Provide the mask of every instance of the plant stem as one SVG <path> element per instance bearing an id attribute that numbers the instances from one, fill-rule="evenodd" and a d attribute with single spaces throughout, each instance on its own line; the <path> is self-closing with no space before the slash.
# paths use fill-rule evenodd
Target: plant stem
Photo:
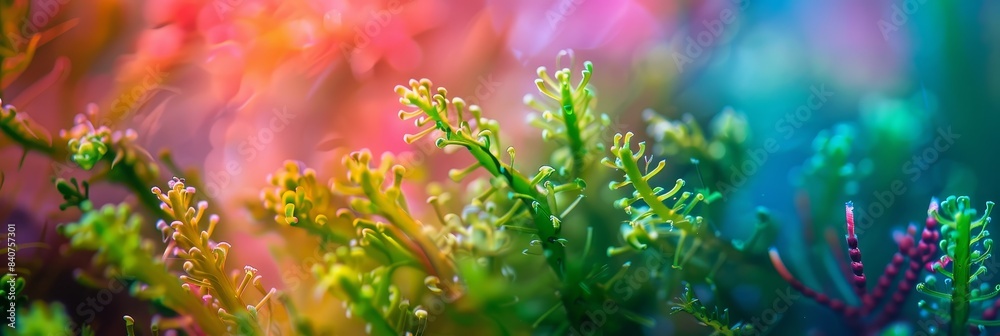
<path id="1" fill-rule="evenodd" d="M 955 214 L 955 219 L 957 234 L 955 245 L 953 265 L 953 276 L 952 280 L 954 288 L 952 294 L 950 311 L 951 315 L 949 333 L 953 336 L 963 336 L 968 335 L 968 330 L 970 289 L 969 284 L 971 273 L 971 258 L 970 254 L 971 234 L 971 222 L 975 212 L 969 210 Z"/>

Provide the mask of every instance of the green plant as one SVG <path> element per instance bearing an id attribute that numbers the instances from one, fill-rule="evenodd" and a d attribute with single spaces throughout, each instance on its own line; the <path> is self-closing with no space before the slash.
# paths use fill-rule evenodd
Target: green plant
<path id="1" fill-rule="evenodd" d="M 932 263 L 933 270 L 945 278 L 945 282 L 951 286 L 951 293 L 935 290 L 937 279 L 931 276 L 915 286 L 918 291 L 950 307 L 945 311 L 923 300 L 919 303 L 920 307 L 949 321 L 949 335 L 968 335 L 970 330 L 984 326 L 1000 326 L 1000 321 L 971 318 L 972 307 L 981 306 L 1000 294 L 1000 285 L 996 285 L 991 288 L 984 282 L 977 288 L 973 286 L 981 275 L 985 274 L 988 270 L 984 262 L 991 257 L 993 242 L 986 227 L 990 222 L 990 214 L 994 206 L 993 202 L 986 202 L 986 209 L 981 217 L 976 218 L 977 212 L 971 205 L 969 197 L 965 196 L 960 197 L 950 196 L 938 206 L 932 206 L 927 214 L 941 225 L 941 238 L 939 246 L 943 253 L 938 262 Z"/>

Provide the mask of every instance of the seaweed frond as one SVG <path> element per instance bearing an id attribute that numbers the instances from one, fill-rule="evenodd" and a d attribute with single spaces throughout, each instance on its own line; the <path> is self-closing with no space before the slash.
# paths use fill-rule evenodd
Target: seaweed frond
<path id="1" fill-rule="evenodd" d="M 64 210 L 70 207 L 80 207 L 83 202 L 89 200 L 89 183 L 85 179 L 82 183 L 82 189 L 81 185 L 76 178 L 72 178 L 68 181 L 62 178 L 57 178 L 55 183 L 57 191 L 61 194 L 65 202 L 59 206 L 60 210 Z"/>
<path id="2" fill-rule="evenodd" d="M 391 282 L 394 271 L 405 264 L 397 263 L 385 266 L 378 266 L 368 271 L 364 271 L 367 258 L 363 247 L 354 247 L 341 246 L 333 253 L 329 253 L 324 256 L 324 262 L 314 266 L 313 272 L 319 279 L 317 293 L 332 293 L 335 297 L 344 300 L 348 318 L 358 316 L 366 322 L 366 332 L 373 334 L 400 334 L 400 331 L 409 330 L 407 317 L 415 316 L 415 311 L 409 307 L 408 300 L 403 299 L 399 288 Z M 391 323 L 393 317 L 398 317 L 399 322 Z"/>
<path id="3" fill-rule="evenodd" d="M 712 335 L 718 335 L 733 336 L 749 334 L 755 331 L 753 325 L 749 324 L 745 325 L 741 323 L 737 323 L 731 326 L 729 313 L 728 309 L 724 309 L 720 312 L 718 307 L 709 308 L 705 306 L 701 302 L 695 295 L 689 283 L 684 283 L 684 288 L 680 296 L 671 302 L 671 315 L 681 312 L 685 312 L 693 317 L 703 325 L 707 326 L 713 329 Z"/>
<path id="4" fill-rule="evenodd" d="M 511 146 L 506 152 L 511 159 L 511 163 L 501 162 L 499 131 L 499 124 L 494 120 L 483 118 L 479 106 L 467 106 L 461 98 L 448 99 L 445 88 L 439 88 L 432 94 L 430 80 L 424 79 L 419 81 L 411 79 L 409 87 L 397 86 L 396 91 L 401 97 L 400 101 L 405 106 L 417 109 L 413 111 L 400 110 L 399 116 L 403 119 L 415 119 L 418 127 L 429 127 L 418 134 L 405 136 L 404 140 L 411 142 L 434 131 L 442 133 L 435 143 L 442 148 L 449 146 L 465 148 L 477 161 L 467 169 L 450 173 L 453 179 L 461 180 L 472 170 L 479 168 L 486 170 L 495 178 L 502 180 L 509 189 L 508 196 L 512 199 L 520 200 L 531 215 L 537 234 L 542 238 L 540 242 L 550 266 L 561 279 L 565 274 L 565 239 L 560 236 L 561 226 L 561 216 L 555 194 L 582 190 L 587 185 L 580 179 L 558 185 L 547 180 L 556 169 L 548 166 L 539 167 L 538 173 L 529 178 L 511 165 L 516 153 Z"/>
<path id="5" fill-rule="evenodd" d="M 595 111 L 596 100 L 593 88 L 588 87 L 594 68 L 591 62 L 584 62 L 580 80 L 577 84 L 572 84 L 573 51 L 564 49 L 557 57 L 557 68 L 564 54 L 570 58 L 570 67 L 559 69 L 554 73 L 554 78 L 550 76 L 546 67 L 542 66 L 537 69 L 538 78 L 534 82 L 543 96 L 549 99 L 538 99 L 530 94 L 524 96 L 524 104 L 541 113 L 540 117 L 534 114 L 528 116 L 530 124 L 542 130 L 542 138 L 546 141 L 557 141 L 562 147 L 551 155 L 554 165 L 560 169 L 559 174 L 571 177 L 578 177 L 605 149 L 600 136 L 610 124 L 610 118 L 605 114 L 597 115 Z"/>
<path id="6" fill-rule="evenodd" d="M 565 183 L 555 182 L 551 178 L 556 169 L 549 166 L 540 166 L 534 174 L 528 175 L 515 168 L 515 151 L 513 147 L 506 148 L 507 162 L 502 161 L 500 135 L 498 122 L 483 117 L 481 109 L 474 105 L 469 106 L 460 98 L 448 98 L 446 88 L 432 89 L 431 80 L 410 80 L 409 86 L 397 86 L 396 91 L 405 108 L 415 110 L 400 110 L 399 117 L 404 120 L 415 119 L 415 126 L 425 128 L 416 134 L 404 136 L 404 141 L 410 143 L 434 133 L 437 137 L 435 144 L 440 148 L 464 148 L 476 161 L 466 169 L 452 170 L 449 174 L 453 180 L 459 181 L 464 179 L 474 171 L 481 169 L 489 173 L 494 182 L 490 192 L 505 195 L 510 201 L 520 202 L 522 206 L 511 211 L 525 211 L 531 219 L 533 226 L 525 228 L 540 238 L 532 241 L 532 245 L 541 247 L 543 256 L 558 279 L 563 282 L 560 305 L 566 309 L 570 323 L 581 323 L 586 320 L 585 311 L 590 304 L 600 304 L 605 299 L 598 294 L 587 292 L 581 283 L 582 275 L 576 264 L 569 264 L 566 259 L 566 247 L 569 241 L 561 236 L 563 217 L 574 208 L 579 198 L 560 197 L 564 195 L 579 195 L 586 187 L 584 180 L 577 178 Z"/>
<path id="7" fill-rule="evenodd" d="M 639 165 L 639 161 L 643 159 L 646 149 L 646 143 L 640 141 L 638 151 L 633 151 L 630 146 L 633 133 L 629 132 L 623 136 L 621 133 L 615 135 L 614 143 L 610 150 L 613 158 L 603 158 L 602 163 L 611 168 L 621 170 L 624 174 L 624 181 L 614 181 L 609 184 L 610 189 L 618 189 L 631 185 L 634 190 L 633 196 L 620 199 L 614 203 L 616 207 L 634 215 L 634 221 L 647 219 L 654 224 L 665 226 L 671 230 L 675 228 L 690 233 L 695 233 L 703 223 L 703 217 L 691 215 L 692 210 L 701 202 L 705 200 L 705 196 L 700 193 L 685 192 L 678 194 L 685 183 L 682 179 L 676 180 L 675 185 L 669 190 L 659 187 L 654 187 L 650 184 L 650 180 L 666 167 L 666 160 L 660 160 L 651 171 L 648 167 L 648 162 L 644 171 Z M 634 203 L 641 200 L 649 207 L 633 207 Z M 667 205 L 667 201 L 674 200 L 673 205 Z"/>

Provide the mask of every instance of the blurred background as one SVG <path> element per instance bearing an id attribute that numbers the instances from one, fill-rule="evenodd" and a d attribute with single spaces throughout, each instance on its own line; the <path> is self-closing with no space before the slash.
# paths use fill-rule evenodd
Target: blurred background
<path id="1" fill-rule="evenodd" d="M 339 148 L 370 148 L 374 153 L 419 151 L 401 140 L 413 127 L 398 120 L 399 98 L 392 88 L 413 78 L 428 78 L 498 119 L 524 165 L 533 168 L 549 159 L 538 143 L 538 130 L 528 126 L 522 96 L 535 92 L 536 67 L 552 67 L 561 50 L 572 49 L 577 67 L 587 59 L 596 65 L 592 84 L 598 95 L 597 112 L 610 116 L 613 132 L 633 131 L 640 138 L 664 144 L 661 134 L 689 119 L 707 131 L 734 129 L 748 156 L 767 154 L 746 167 L 725 165 L 706 180 L 690 160 L 699 156 L 663 146 L 655 154 L 669 157 L 667 177 L 688 179 L 689 185 L 719 190 L 727 198 L 712 210 L 711 224 L 726 238 L 750 236 L 759 207 L 766 207 L 776 225 L 770 241 L 782 254 L 790 268 L 811 287 L 836 292 L 826 269 L 808 265 L 824 258 L 811 247 L 823 235 L 812 228 L 835 228 L 843 236 L 841 204 L 850 200 L 872 220 L 860 240 L 874 280 L 896 249 L 892 239 L 911 222 L 922 223 L 930 198 L 969 194 L 977 205 L 996 198 L 1000 187 L 994 141 L 1000 97 L 1000 4 L 991 1 L 861 0 L 804 2 L 751 0 L 679 1 L 623 0 L 374 0 L 148 0 L 2 0 L 5 47 L 16 52 L 4 54 L 0 99 L 26 113 L 52 134 L 72 126 L 74 117 L 96 103 L 100 124 L 134 128 L 141 144 L 154 154 L 168 148 L 179 166 L 200 172 L 214 208 L 229 224 L 222 237 L 233 243 L 238 264 L 252 263 L 281 289 L 280 260 L 271 253 L 290 244 L 260 230 L 245 204 L 257 200 L 267 176 L 287 160 L 299 160 L 331 177 L 341 170 Z M 75 220 L 78 210 L 59 211 L 61 196 L 50 184 L 55 177 L 87 177 L 87 172 L 23 150 L 7 138 L 0 138 L 0 170 L 6 174 L 0 196 L 0 219 L 18 225 L 21 240 L 42 242 L 20 257 L 41 261 L 31 277 L 49 285 L 28 286 L 29 298 L 63 301 L 78 324 L 90 317 L 73 310 L 95 291 L 74 281 L 74 271 L 90 257 L 66 252 L 53 226 Z M 737 317 L 748 320 L 772 304 L 782 279 L 734 265 L 720 276 L 735 299 L 727 303 Z M 772 334 L 839 334 L 843 319 L 806 298 L 796 300 L 772 330 Z M 441 180 L 468 158 L 431 151 L 420 163 L 429 180 Z M 95 316 L 101 333 L 121 333 L 120 318 L 138 302 L 124 296 Z M 642 331 L 651 334 L 684 334 L 703 331 L 663 315 Z M 95 203 L 134 201 L 127 191 L 114 185 L 94 185 L 90 193 Z M 604 227 L 599 246 L 620 245 L 616 221 Z M 604 203 L 622 196 L 600 186 Z M 907 316 L 919 316 L 914 298 L 908 299 Z M 643 116 L 662 118 L 666 123 L 648 122 Z M 742 126 L 709 126 L 729 122 Z"/>

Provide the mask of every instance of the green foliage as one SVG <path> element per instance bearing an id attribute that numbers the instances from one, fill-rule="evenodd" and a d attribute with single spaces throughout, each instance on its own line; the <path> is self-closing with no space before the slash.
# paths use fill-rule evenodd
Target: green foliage
<path id="1" fill-rule="evenodd" d="M 313 234 L 322 238 L 324 242 L 331 242 L 341 244 L 347 244 L 352 234 L 350 220 L 341 215 L 334 215 L 333 193 L 331 189 L 317 182 L 316 172 L 295 161 L 286 161 L 283 168 L 270 175 L 268 181 L 272 188 L 263 190 L 262 195 L 263 207 L 274 214 L 275 223 L 302 228 Z"/>
<path id="2" fill-rule="evenodd" d="M 991 255 L 993 243 L 986 226 L 990 221 L 990 214 L 994 206 L 994 202 L 987 202 L 984 214 L 976 219 L 977 212 L 971 205 L 969 197 L 965 196 L 958 197 L 950 196 L 937 207 L 932 207 L 929 213 L 941 226 L 941 236 L 940 247 L 943 254 L 939 262 L 934 264 L 934 270 L 946 278 L 945 282 L 951 285 L 951 293 L 934 290 L 937 280 L 933 277 L 928 277 L 926 281 L 917 284 L 916 289 L 920 292 L 951 306 L 947 313 L 924 301 L 919 302 L 921 307 L 950 321 L 949 328 L 950 335 L 968 335 L 968 325 L 987 326 L 999 326 L 1000 322 L 975 319 L 970 318 L 972 304 L 994 299 L 1000 292 L 1000 284 L 988 290 L 984 283 L 981 289 L 976 289 L 971 285 L 988 270 L 984 263 Z"/>
<path id="3" fill-rule="evenodd" d="M 712 335 L 719 335 L 732 336 L 741 335 L 753 332 L 754 330 L 753 325 L 743 325 L 740 323 L 730 326 L 730 319 L 728 309 L 723 309 L 721 313 L 717 307 L 710 308 L 703 305 L 699 299 L 695 296 L 694 292 L 689 284 L 685 283 L 681 296 L 672 301 L 671 314 L 675 314 L 679 312 L 684 312 L 692 316 L 703 325 L 707 326 L 713 329 Z"/>
<path id="4" fill-rule="evenodd" d="M 137 144 L 138 134 L 129 128 L 123 131 L 114 131 L 106 126 L 95 127 L 89 119 L 97 115 L 97 107 L 91 103 L 86 114 L 80 114 L 76 116 L 74 126 L 67 130 L 60 131 L 60 138 L 65 141 L 72 161 L 85 170 L 90 170 L 106 158 L 110 158 L 109 170 L 120 164 L 124 164 L 128 166 L 119 171 L 119 175 L 127 176 L 112 176 L 112 178 L 119 178 L 126 182 L 125 178 L 135 178 L 141 181 L 151 182 L 158 177 L 158 168 L 150 154 L 142 147 Z"/>
<path id="5" fill-rule="evenodd" d="M 698 189 L 712 201 L 735 189 L 733 185 L 737 181 L 736 174 L 742 174 L 740 171 L 747 158 L 745 149 L 750 138 L 750 132 L 745 115 L 730 107 L 726 107 L 712 120 L 707 134 L 691 114 L 685 114 L 679 121 L 670 120 L 652 110 L 644 110 L 642 116 L 647 124 L 647 133 L 654 141 L 653 154 L 666 157 L 675 162 L 691 162 L 700 168 L 706 166 L 704 174 L 699 169 L 699 178 L 704 178 L 705 189 Z M 710 191 L 706 186 L 714 186 L 716 190 Z"/>
<path id="6" fill-rule="evenodd" d="M 16 323 L 15 335 L 35 336 L 65 335 L 69 334 L 70 327 L 72 322 L 67 314 L 63 305 L 57 302 L 50 304 L 41 301 L 37 301 L 30 304 L 25 311 L 21 312 Z"/>
<path id="7" fill-rule="evenodd" d="M 559 236 L 561 228 L 561 216 L 553 210 L 559 208 L 554 194 L 582 189 L 586 186 L 581 180 L 559 185 L 546 181 L 556 169 L 546 166 L 538 168 L 538 173 L 530 178 L 517 170 L 511 165 L 500 161 L 498 122 L 483 118 L 479 106 L 470 106 L 467 111 L 464 101 L 459 98 L 448 99 L 446 90 L 440 87 L 435 94 L 431 95 L 431 82 L 425 79 L 420 81 L 410 80 L 410 87 L 397 86 L 396 90 L 405 106 L 418 109 L 414 111 L 400 111 L 400 117 L 405 120 L 420 117 L 416 122 L 419 127 L 430 123 L 432 126 L 417 134 L 405 137 L 409 143 L 435 130 L 443 134 L 435 143 L 440 147 L 453 146 L 465 148 L 477 161 L 468 168 L 450 173 L 453 179 L 461 179 L 474 169 L 483 168 L 496 178 L 503 180 L 508 185 L 510 198 L 522 200 L 531 215 L 550 265 L 559 277 L 563 275 L 565 259 L 564 239 Z M 513 162 L 515 150 L 511 147 L 506 150 Z M 449 115 L 452 107 L 455 111 L 453 116 Z"/>
<path id="8" fill-rule="evenodd" d="M 207 332 L 222 333 L 227 329 L 217 315 L 202 304 L 200 299 L 187 289 L 182 289 L 182 283 L 177 277 L 169 273 L 162 261 L 154 257 L 160 254 L 155 252 L 152 242 L 143 239 L 140 230 L 142 220 L 138 215 L 134 215 L 128 205 L 106 205 L 99 209 L 94 209 L 89 201 L 80 204 L 84 214 L 78 222 L 60 226 L 60 233 L 70 239 L 70 247 L 79 250 L 95 251 L 95 264 L 108 266 L 106 273 L 134 279 L 138 281 L 132 288 L 133 296 L 162 302 L 166 306 L 176 311 L 185 313 L 193 317 L 200 327 Z"/>
<path id="9" fill-rule="evenodd" d="M 600 137 L 611 121 L 606 114 L 596 115 L 595 111 L 596 101 L 593 89 L 587 86 L 593 73 L 593 64 L 589 61 L 584 63 L 579 83 L 573 85 L 571 67 L 557 70 L 552 79 L 544 66 L 537 69 L 538 77 L 535 81 L 539 91 L 548 100 L 539 100 L 529 93 L 524 98 L 524 103 L 541 114 L 540 118 L 535 114 L 530 115 L 530 124 L 541 129 L 543 141 L 556 141 L 561 147 L 552 154 L 552 163 L 559 168 L 559 176 L 578 177 L 605 149 Z M 568 55 L 572 62 L 572 51 L 563 51 L 557 59 L 557 68 L 563 55 Z"/>
<path id="10" fill-rule="evenodd" d="M 623 235 L 630 248 L 637 250 L 645 250 L 650 242 L 655 241 L 661 236 L 677 236 L 673 267 L 679 269 L 687 258 L 682 258 L 685 243 L 689 234 L 698 234 L 704 221 L 703 217 L 690 214 L 699 203 L 706 200 L 702 193 L 680 192 L 685 183 L 682 179 L 678 179 L 670 190 L 651 186 L 651 181 L 666 165 L 666 160 L 660 160 L 654 169 L 650 170 L 648 158 L 644 169 L 640 168 L 639 163 L 644 157 L 646 146 L 644 142 L 640 142 L 638 151 L 632 151 L 630 142 L 633 135 L 630 131 L 627 135 L 616 134 L 611 151 L 613 159 L 607 157 L 601 162 L 609 167 L 622 171 L 625 179 L 619 182 L 612 181 L 608 186 L 612 189 L 619 189 L 630 185 L 634 190 L 632 196 L 620 199 L 614 203 L 615 207 L 623 210 L 632 216 L 631 221 L 622 227 Z M 608 254 L 612 255 L 625 251 L 621 248 L 609 248 Z M 638 201 L 644 202 L 646 206 L 633 206 Z M 672 201 L 672 205 L 667 204 Z"/>
<path id="11" fill-rule="evenodd" d="M 193 205 L 196 188 L 186 186 L 183 179 L 175 178 L 168 183 L 169 188 L 165 194 L 157 187 L 152 188 L 152 193 L 163 202 L 160 207 L 169 215 L 170 225 L 161 220 L 156 227 L 169 239 L 164 255 L 174 254 L 184 260 L 183 269 L 186 274 L 180 276 L 185 291 L 197 292 L 202 299 L 207 300 L 219 308 L 217 316 L 222 323 L 226 324 L 230 333 L 259 335 L 263 333 L 261 325 L 265 321 L 257 314 L 270 303 L 269 299 L 277 293 L 276 289 L 266 290 L 261 283 L 255 268 L 248 266 L 231 278 L 226 273 L 225 264 L 232 246 L 225 242 L 215 242 L 210 239 L 220 220 L 217 215 L 208 215 L 207 229 L 202 230 L 202 219 L 206 218 L 208 203 L 204 201 L 197 202 L 197 209 Z M 263 297 L 257 302 L 250 302 L 245 298 L 247 291 L 254 289 Z"/>

